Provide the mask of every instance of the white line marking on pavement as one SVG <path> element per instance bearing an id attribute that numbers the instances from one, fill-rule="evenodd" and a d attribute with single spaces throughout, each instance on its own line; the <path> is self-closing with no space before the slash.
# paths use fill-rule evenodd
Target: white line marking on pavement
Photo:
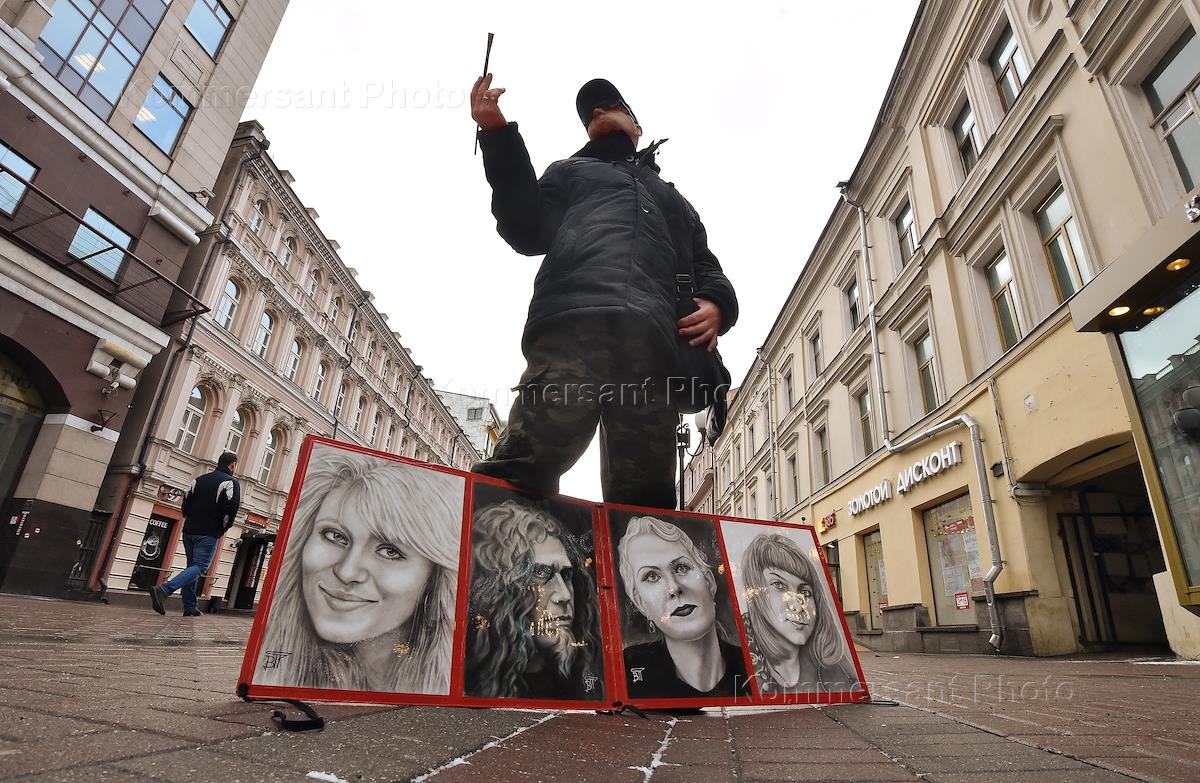
<path id="1" fill-rule="evenodd" d="M 562 714 L 559 711 L 545 715 L 533 723 L 517 729 L 504 737 L 490 741 L 474 751 L 458 757 L 428 772 L 411 779 L 410 783 L 421 783 L 449 768 L 470 763 L 467 759 L 487 750 L 496 747 L 509 740 Z"/>
<path id="2" fill-rule="evenodd" d="M 678 722 L 678 717 L 672 717 L 668 722 L 668 727 L 663 739 L 659 747 L 652 756 L 649 767 L 628 767 L 630 769 L 642 772 L 644 776 L 643 783 L 649 783 L 653 774 L 655 769 L 663 764 L 662 760 L 662 756 L 671 741 L 671 735 L 675 726 Z"/>

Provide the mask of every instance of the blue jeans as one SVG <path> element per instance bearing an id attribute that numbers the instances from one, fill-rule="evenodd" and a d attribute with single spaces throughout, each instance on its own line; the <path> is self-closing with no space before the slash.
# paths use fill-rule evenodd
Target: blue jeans
<path id="1" fill-rule="evenodd" d="M 214 556 L 218 543 L 218 537 L 184 534 L 183 540 L 188 567 L 177 575 L 160 586 L 164 594 L 168 596 L 180 589 L 184 610 L 197 610 L 197 595 L 196 590 L 199 580 L 207 570 Z"/>

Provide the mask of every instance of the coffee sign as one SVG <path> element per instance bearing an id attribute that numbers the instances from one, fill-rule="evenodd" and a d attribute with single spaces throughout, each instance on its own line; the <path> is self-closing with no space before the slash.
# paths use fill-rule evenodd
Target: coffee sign
<path id="1" fill-rule="evenodd" d="M 962 462 L 961 442 L 956 441 L 928 455 L 900 471 L 894 486 L 899 493 L 905 493 L 921 482 L 941 472 Z M 893 483 L 888 479 L 883 479 L 880 483 L 862 495 L 852 498 L 848 503 L 849 513 L 854 516 L 893 498 Z"/>

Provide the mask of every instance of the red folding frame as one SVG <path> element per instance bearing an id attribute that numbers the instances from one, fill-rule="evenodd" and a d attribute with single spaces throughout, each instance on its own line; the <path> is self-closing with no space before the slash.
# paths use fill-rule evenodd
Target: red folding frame
<path id="1" fill-rule="evenodd" d="M 327 702 L 596 710 L 621 707 L 630 703 L 625 675 L 620 610 L 621 593 L 613 548 L 610 512 L 635 512 L 685 523 L 691 518 L 709 525 L 715 530 L 723 566 L 720 570 L 735 619 L 745 668 L 751 680 L 751 696 L 637 699 L 633 706 L 649 708 L 768 705 L 853 702 L 870 700 L 860 665 L 827 567 L 812 526 L 591 502 L 558 495 L 553 501 L 590 508 L 603 668 L 604 700 L 507 698 L 484 698 L 465 694 L 465 664 L 469 626 L 468 607 L 471 574 L 474 503 L 477 486 L 487 485 L 528 498 L 519 488 L 503 481 L 310 435 L 304 440 L 239 677 L 238 694 L 248 698 L 280 698 Z M 322 445 L 464 478 L 460 548 L 452 658 L 448 694 L 418 694 L 257 684 L 254 680 L 283 565 L 288 555 L 289 538 L 315 445 Z M 818 557 L 860 687 L 841 692 L 805 692 L 790 694 L 762 694 L 755 679 L 724 535 L 723 523 L 751 524 L 769 528 L 807 531 Z"/>

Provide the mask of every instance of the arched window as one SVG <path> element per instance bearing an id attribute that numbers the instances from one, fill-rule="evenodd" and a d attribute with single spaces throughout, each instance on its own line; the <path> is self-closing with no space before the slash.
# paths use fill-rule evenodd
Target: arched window
<path id="1" fill-rule="evenodd" d="M 331 324 L 336 332 L 339 324 L 342 305 L 342 301 L 340 297 L 334 299 L 329 314 Z"/>
<path id="2" fill-rule="evenodd" d="M 291 346 L 286 374 L 289 380 L 295 382 L 302 357 L 303 349 L 300 341 L 294 339 Z"/>
<path id="3" fill-rule="evenodd" d="M 260 357 L 265 357 L 270 341 L 273 329 L 273 318 L 269 312 L 264 311 L 260 320 L 260 325 L 256 336 L 253 351 Z"/>
<path id="4" fill-rule="evenodd" d="M 376 413 L 368 440 L 369 445 L 376 446 L 376 439 L 379 433 L 380 426 L 382 422 L 382 413 Z"/>
<path id="5" fill-rule="evenodd" d="M 381 374 L 381 378 L 385 385 L 389 382 L 390 371 L 391 369 L 390 359 L 385 359 L 382 367 Z"/>
<path id="6" fill-rule="evenodd" d="M 366 363 L 370 366 L 373 362 L 377 346 L 376 341 L 372 340 L 369 344 L 366 354 Z"/>
<path id="7" fill-rule="evenodd" d="M 267 484 L 270 478 L 272 469 L 275 461 L 278 449 L 280 438 L 276 430 L 271 430 L 264 445 L 263 455 L 258 478 L 260 483 Z"/>
<path id="8" fill-rule="evenodd" d="M 348 392 L 348 383 L 343 382 L 339 388 L 334 408 L 334 413 L 335 417 L 340 418 L 346 396 Z"/>
<path id="9" fill-rule="evenodd" d="M 225 450 L 237 454 L 241 446 L 244 437 L 246 420 L 241 411 L 242 410 L 235 410 L 230 426 L 225 446 Z"/>
<path id="10" fill-rule="evenodd" d="M 360 394 L 357 404 L 357 407 L 353 424 L 353 428 L 355 431 L 359 431 L 366 405 L 366 400 L 365 395 Z"/>
<path id="11" fill-rule="evenodd" d="M 386 444 L 384 450 L 389 453 L 394 453 L 393 449 L 395 438 L 395 433 L 397 428 L 395 420 L 390 423 L 390 424 L 386 440 Z"/>
<path id="12" fill-rule="evenodd" d="M 195 447 L 206 410 L 207 401 L 202 389 L 198 386 L 193 388 L 185 410 L 179 431 L 177 435 L 176 447 L 185 452 L 191 454 Z"/>
<path id="13" fill-rule="evenodd" d="M 322 361 L 318 366 L 316 374 L 316 379 L 312 393 L 312 399 L 320 401 L 323 389 L 328 373 L 328 364 Z"/>
<path id="14" fill-rule="evenodd" d="M 353 343 L 357 335 L 358 329 L 358 319 L 353 319 L 349 326 L 349 330 L 347 336 L 348 340 Z"/>
<path id="15" fill-rule="evenodd" d="M 292 261 L 295 256 L 296 248 L 296 243 L 294 237 L 289 237 L 284 240 L 282 252 L 282 263 L 284 267 L 290 270 Z"/>
<path id="16" fill-rule="evenodd" d="M 224 289 L 215 316 L 217 322 L 225 329 L 232 330 L 232 326 L 241 295 L 241 289 L 234 280 L 230 279 Z"/>
<path id="17" fill-rule="evenodd" d="M 267 206 L 265 200 L 259 200 L 255 202 L 250 221 L 250 228 L 254 233 L 258 233 L 264 224 L 267 216 Z"/>
<path id="18" fill-rule="evenodd" d="M 307 289 L 307 293 L 309 297 L 315 298 L 320 284 L 320 275 L 318 271 L 314 269 L 309 274 Z"/>

